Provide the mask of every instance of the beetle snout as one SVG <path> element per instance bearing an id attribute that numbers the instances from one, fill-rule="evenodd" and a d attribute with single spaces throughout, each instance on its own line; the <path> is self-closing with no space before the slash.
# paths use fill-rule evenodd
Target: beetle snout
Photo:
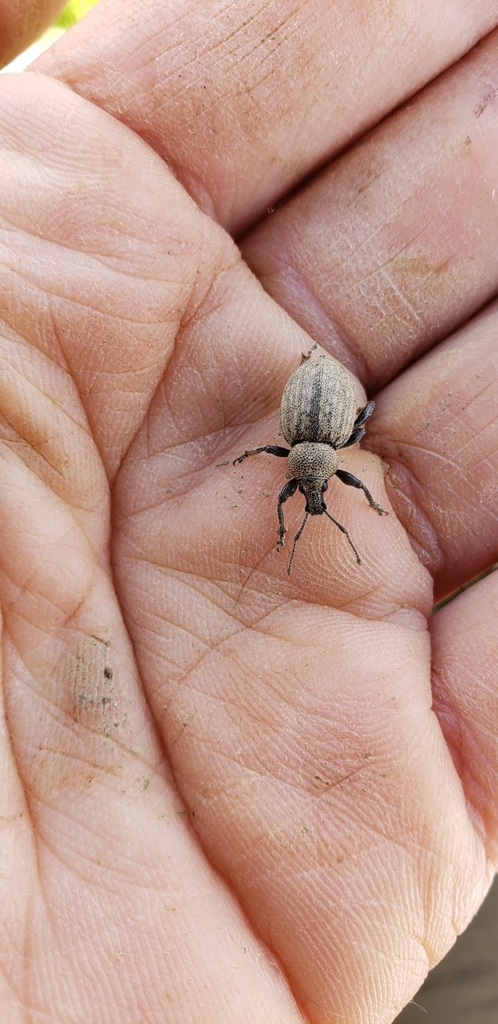
<path id="1" fill-rule="evenodd" d="M 299 489 L 306 499 L 305 511 L 311 515 L 319 515 L 323 513 L 326 507 L 323 497 L 323 493 L 327 487 L 327 483 L 324 479 L 310 478 L 302 478 L 299 482 Z"/>

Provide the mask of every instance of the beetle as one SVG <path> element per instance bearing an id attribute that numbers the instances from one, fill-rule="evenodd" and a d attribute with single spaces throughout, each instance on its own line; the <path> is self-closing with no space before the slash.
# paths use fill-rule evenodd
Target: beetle
<path id="1" fill-rule="evenodd" d="M 288 459 L 287 482 L 279 494 L 277 512 L 279 525 L 277 551 L 284 547 L 286 530 L 282 505 L 299 489 L 306 499 L 304 520 L 295 536 L 287 571 L 290 576 L 296 547 L 309 516 L 325 514 L 346 537 L 360 566 L 361 559 L 345 526 L 336 520 L 329 512 L 323 496 L 330 478 L 335 475 L 345 484 L 362 490 L 372 508 L 381 515 L 388 514 L 374 499 L 364 483 L 352 474 L 338 468 L 337 450 L 348 447 L 358 442 L 365 434 L 365 424 L 372 414 L 375 403 L 370 400 L 358 414 L 352 379 L 340 363 L 324 354 L 312 359 L 311 354 L 318 345 L 314 345 L 307 355 L 303 355 L 299 366 L 292 374 L 285 385 L 280 406 L 280 430 L 291 449 L 275 445 L 268 445 L 245 451 L 232 462 L 234 466 L 248 457 L 263 452 Z"/>

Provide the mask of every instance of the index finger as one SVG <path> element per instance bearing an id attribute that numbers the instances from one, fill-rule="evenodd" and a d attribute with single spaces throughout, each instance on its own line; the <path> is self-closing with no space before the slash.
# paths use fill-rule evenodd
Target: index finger
<path id="1" fill-rule="evenodd" d="M 497 23 L 498 0 L 485 0 L 469 6 L 468 0 L 404 0 L 392 6 L 369 0 L 315 0 L 297 5 L 293 0 L 270 0 L 255 6 L 251 0 L 228 4 L 223 0 L 186 4 L 181 0 L 144 0 L 137 15 L 136 0 L 101 0 L 94 10 L 36 63 L 36 70 L 52 75 L 115 116 L 143 137 L 167 162 L 200 206 L 233 233 L 240 232 L 306 177 L 462 55 Z"/>

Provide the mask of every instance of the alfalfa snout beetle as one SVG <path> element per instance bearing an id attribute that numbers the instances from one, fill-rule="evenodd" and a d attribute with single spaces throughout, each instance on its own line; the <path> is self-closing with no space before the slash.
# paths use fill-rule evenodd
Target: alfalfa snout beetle
<path id="1" fill-rule="evenodd" d="M 288 459 L 288 481 L 279 494 L 277 510 L 279 524 L 277 550 L 284 546 L 286 530 L 282 505 L 299 489 L 306 499 L 305 517 L 295 536 L 287 571 L 291 573 L 296 546 L 310 515 L 327 515 L 347 538 L 360 566 L 361 560 L 346 528 L 329 513 L 323 497 L 330 478 L 335 475 L 345 484 L 362 490 L 372 508 L 381 515 L 389 514 L 378 505 L 363 482 L 352 474 L 338 468 L 337 450 L 353 445 L 365 435 L 364 425 L 374 410 L 374 401 L 368 402 L 358 415 L 352 379 L 340 363 L 324 354 L 315 359 L 310 358 L 316 345 L 303 357 L 299 366 L 288 379 L 283 392 L 280 409 L 280 428 L 283 436 L 290 446 L 290 450 L 277 445 L 268 445 L 246 451 L 233 461 L 234 465 L 243 461 L 246 457 L 263 452 Z"/>

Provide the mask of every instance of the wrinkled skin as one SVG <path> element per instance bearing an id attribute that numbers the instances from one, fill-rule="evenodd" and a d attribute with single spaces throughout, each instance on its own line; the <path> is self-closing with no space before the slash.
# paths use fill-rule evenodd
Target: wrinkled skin
<path id="1" fill-rule="evenodd" d="M 101 0 L 99 5 L 27 74 L 0 77 L 1 182 L 0 575 L 3 686 L 1 879 L 2 1021 L 36 1024 L 388 1024 L 467 924 L 487 892 L 497 863 L 498 575 L 488 575 L 432 616 L 433 589 L 438 600 L 490 567 L 498 557 L 498 306 L 491 303 L 498 286 L 497 1 L 282 3 Z M 359 492 L 331 480 L 327 504 L 361 549 L 360 569 L 343 535 L 321 516 L 309 522 L 288 579 L 286 552 L 276 554 L 276 497 L 284 482 L 282 461 L 263 454 L 234 468 L 230 461 L 247 448 L 278 442 L 278 406 L 284 383 L 314 339 L 358 376 L 358 405 L 373 394 L 378 402 L 363 445 L 341 452 L 340 465 L 361 478 L 390 515 L 380 519 Z M 298 495 L 285 507 L 290 532 L 303 518 Z M 16 9 L 2 8 L 14 38 Z"/>

